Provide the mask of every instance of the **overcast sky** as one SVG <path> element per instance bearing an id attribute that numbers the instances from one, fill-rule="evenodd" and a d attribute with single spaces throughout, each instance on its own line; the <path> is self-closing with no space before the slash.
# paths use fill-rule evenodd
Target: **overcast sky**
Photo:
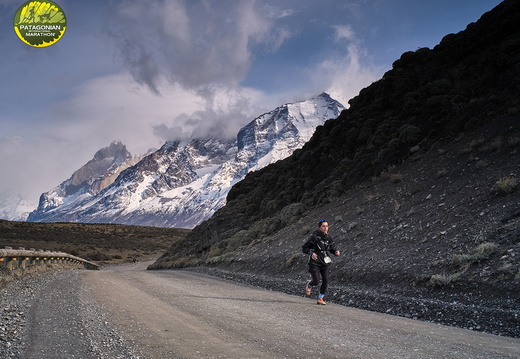
<path id="1" fill-rule="evenodd" d="M 209 135 L 234 136 L 241 127 L 256 117 L 285 103 L 306 99 L 326 91 L 345 104 L 363 88 L 380 78 L 404 52 L 437 45 L 445 34 L 459 32 L 501 2 L 497 0 L 171 0 L 55 0 L 63 9 L 67 19 L 67 29 L 62 39 L 49 47 L 35 48 L 21 42 L 13 30 L 14 13 L 26 1 L 0 0 L 0 193 L 18 193 L 36 205 L 40 194 L 58 185 L 93 157 L 96 151 L 116 140 L 122 141 L 133 155 L 142 154 L 150 148 L 158 148 L 167 140 Z"/>

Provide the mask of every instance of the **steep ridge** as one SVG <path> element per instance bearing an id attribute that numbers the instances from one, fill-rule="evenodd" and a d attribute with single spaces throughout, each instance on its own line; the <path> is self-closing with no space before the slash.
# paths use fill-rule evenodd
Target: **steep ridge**
<path id="1" fill-rule="evenodd" d="M 48 221 L 53 221 L 60 220 L 61 212 L 66 212 L 73 207 L 79 202 L 96 195 L 111 184 L 123 170 L 133 165 L 138 162 L 139 158 L 132 158 L 125 145 L 120 142 L 114 142 L 107 147 L 97 151 L 92 160 L 88 161 L 85 165 L 73 173 L 71 177 L 53 189 L 41 195 L 37 209 L 29 214 L 28 221 L 36 221 L 44 219 Z"/>
<path id="2" fill-rule="evenodd" d="M 317 126 L 324 123 L 328 119 L 337 117 L 345 107 L 325 93 L 305 101 L 283 105 L 255 119 L 239 131 L 236 139 L 195 139 L 167 142 L 158 150 L 123 172 L 116 178 L 110 176 L 111 182 L 100 191 L 89 182 L 85 186 L 83 178 L 93 179 L 92 171 L 99 176 L 100 160 L 96 157 L 73 175 L 71 179 L 43 196 L 38 209 L 29 217 L 29 221 L 65 221 L 95 223 L 112 223 L 169 227 L 191 228 L 208 218 L 225 204 L 228 191 L 250 171 L 259 169 L 288 156 L 307 142 Z"/>
<path id="3" fill-rule="evenodd" d="M 406 52 L 380 80 L 361 91 L 340 116 L 320 126 L 307 144 L 288 158 L 249 174 L 229 191 L 226 205 L 190 233 L 185 240 L 174 244 L 150 269 L 184 267 L 295 294 L 302 294 L 306 271 L 300 247 L 318 220 L 328 219 L 345 255 L 334 260 L 333 284 L 328 300 L 349 305 L 505 335 L 520 336 L 519 312 L 520 294 L 517 289 L 520 278 L 520 228 L 518 178 L 519 172 L 520 106 L 520 1 L 505 1 L 460 33 L 447 35 L 435 48 Z"/>

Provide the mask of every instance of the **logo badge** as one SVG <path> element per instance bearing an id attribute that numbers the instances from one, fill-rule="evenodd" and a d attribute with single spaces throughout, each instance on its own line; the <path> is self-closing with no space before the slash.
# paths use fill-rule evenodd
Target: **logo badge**
<path id="1" fill-rule="evenodd" d="M 14 19 L 14 30 L 20 40 L 30 46 L 37 47 L 44 47 L 52 45 L 61 39 L 65 32 L 67 23 L 65 14 L 59 5 L 51 1 L 28 1 L 21 6 L 16 13 Z"/>

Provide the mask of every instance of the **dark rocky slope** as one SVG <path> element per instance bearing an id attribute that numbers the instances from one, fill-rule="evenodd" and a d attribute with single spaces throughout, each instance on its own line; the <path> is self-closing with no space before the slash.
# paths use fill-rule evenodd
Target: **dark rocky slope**
<path id="1" fill-rule="evenodd" d="M 318 219 L 327 218 L 345 255 L 336 259 L 333 268 L 333 285 L 327 299 L 343 304 L 500 334 L 520 337 L 520 204 L 517 178 L 519 173 L 520 31 L 520 1 L 505 1 L 462 32 L 448 35 L 434 48 L 405 53 L 382 78 L 350 101 L 350 107 L 336 119 L 327 121 L 304 147 L 285 160 L 250 174 L 230 191 L 227 204 L 210 219 L 194 229 L 184 241 L 176 243 L 150 269 L 186 267 L 290 293 L 303 294 L 303 282 L 307 277 L 305 260 L 298 251 Z"/>

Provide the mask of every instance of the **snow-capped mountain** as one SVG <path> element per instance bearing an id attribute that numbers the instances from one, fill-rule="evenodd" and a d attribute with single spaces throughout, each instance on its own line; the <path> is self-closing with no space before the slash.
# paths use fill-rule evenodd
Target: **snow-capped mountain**
<path id="1" fill-rule="evenodd" d="M 233 185 L 242 179 L 250 171 L 257 170 L 288 156 L 296 149 L 301 148 L 311 137 L 316 127 L 330 118 L 336 118 L 345 107 L 324 92 L 313 99 L 281 106 L 256 118 L 240 130 L 235 140 L 209 139 L 192 139 L 182 143 L 178 141 L 167 142 L 158 150 L 148 155 L 136 164 L 121 172 L 111 184 L 95 193 L 91 186 L 75 188 L 72 195 L 67 189 L 72 185 L 72 178 L 48 193 L 42 195 L 38 209 L 29 216 L 29 221 L 67 221 L 109 223 L 192 228 L 206 219 L 225 204 L 227 194 Z"/>
<path id="2" fill-rule="evenodd" d="M 33 211 L 35 207 L 35 203 L 30 203 L 19 195 L 14 193 L 12 194 L 6 194 L 0 195 L 0 219 L 3 219 L 13 221 L 25 221 L 31 211 Z"/>
<path id="3" fill-rule="evenodd" d="M 133 158 L 124 145 L 120 142 L 114 142 L 109 146 L 97 151 L 93 159 L 72 174 L 70 178 L 48 192 L 41 195 L 37 209 L 29 214 L 28 221 L 54 221 L 61 220 L 61 215 L 73 210 L 78 203 L 95 196 L 112 183 L 122 171 L 138 162 L 140 158 Z"/>

